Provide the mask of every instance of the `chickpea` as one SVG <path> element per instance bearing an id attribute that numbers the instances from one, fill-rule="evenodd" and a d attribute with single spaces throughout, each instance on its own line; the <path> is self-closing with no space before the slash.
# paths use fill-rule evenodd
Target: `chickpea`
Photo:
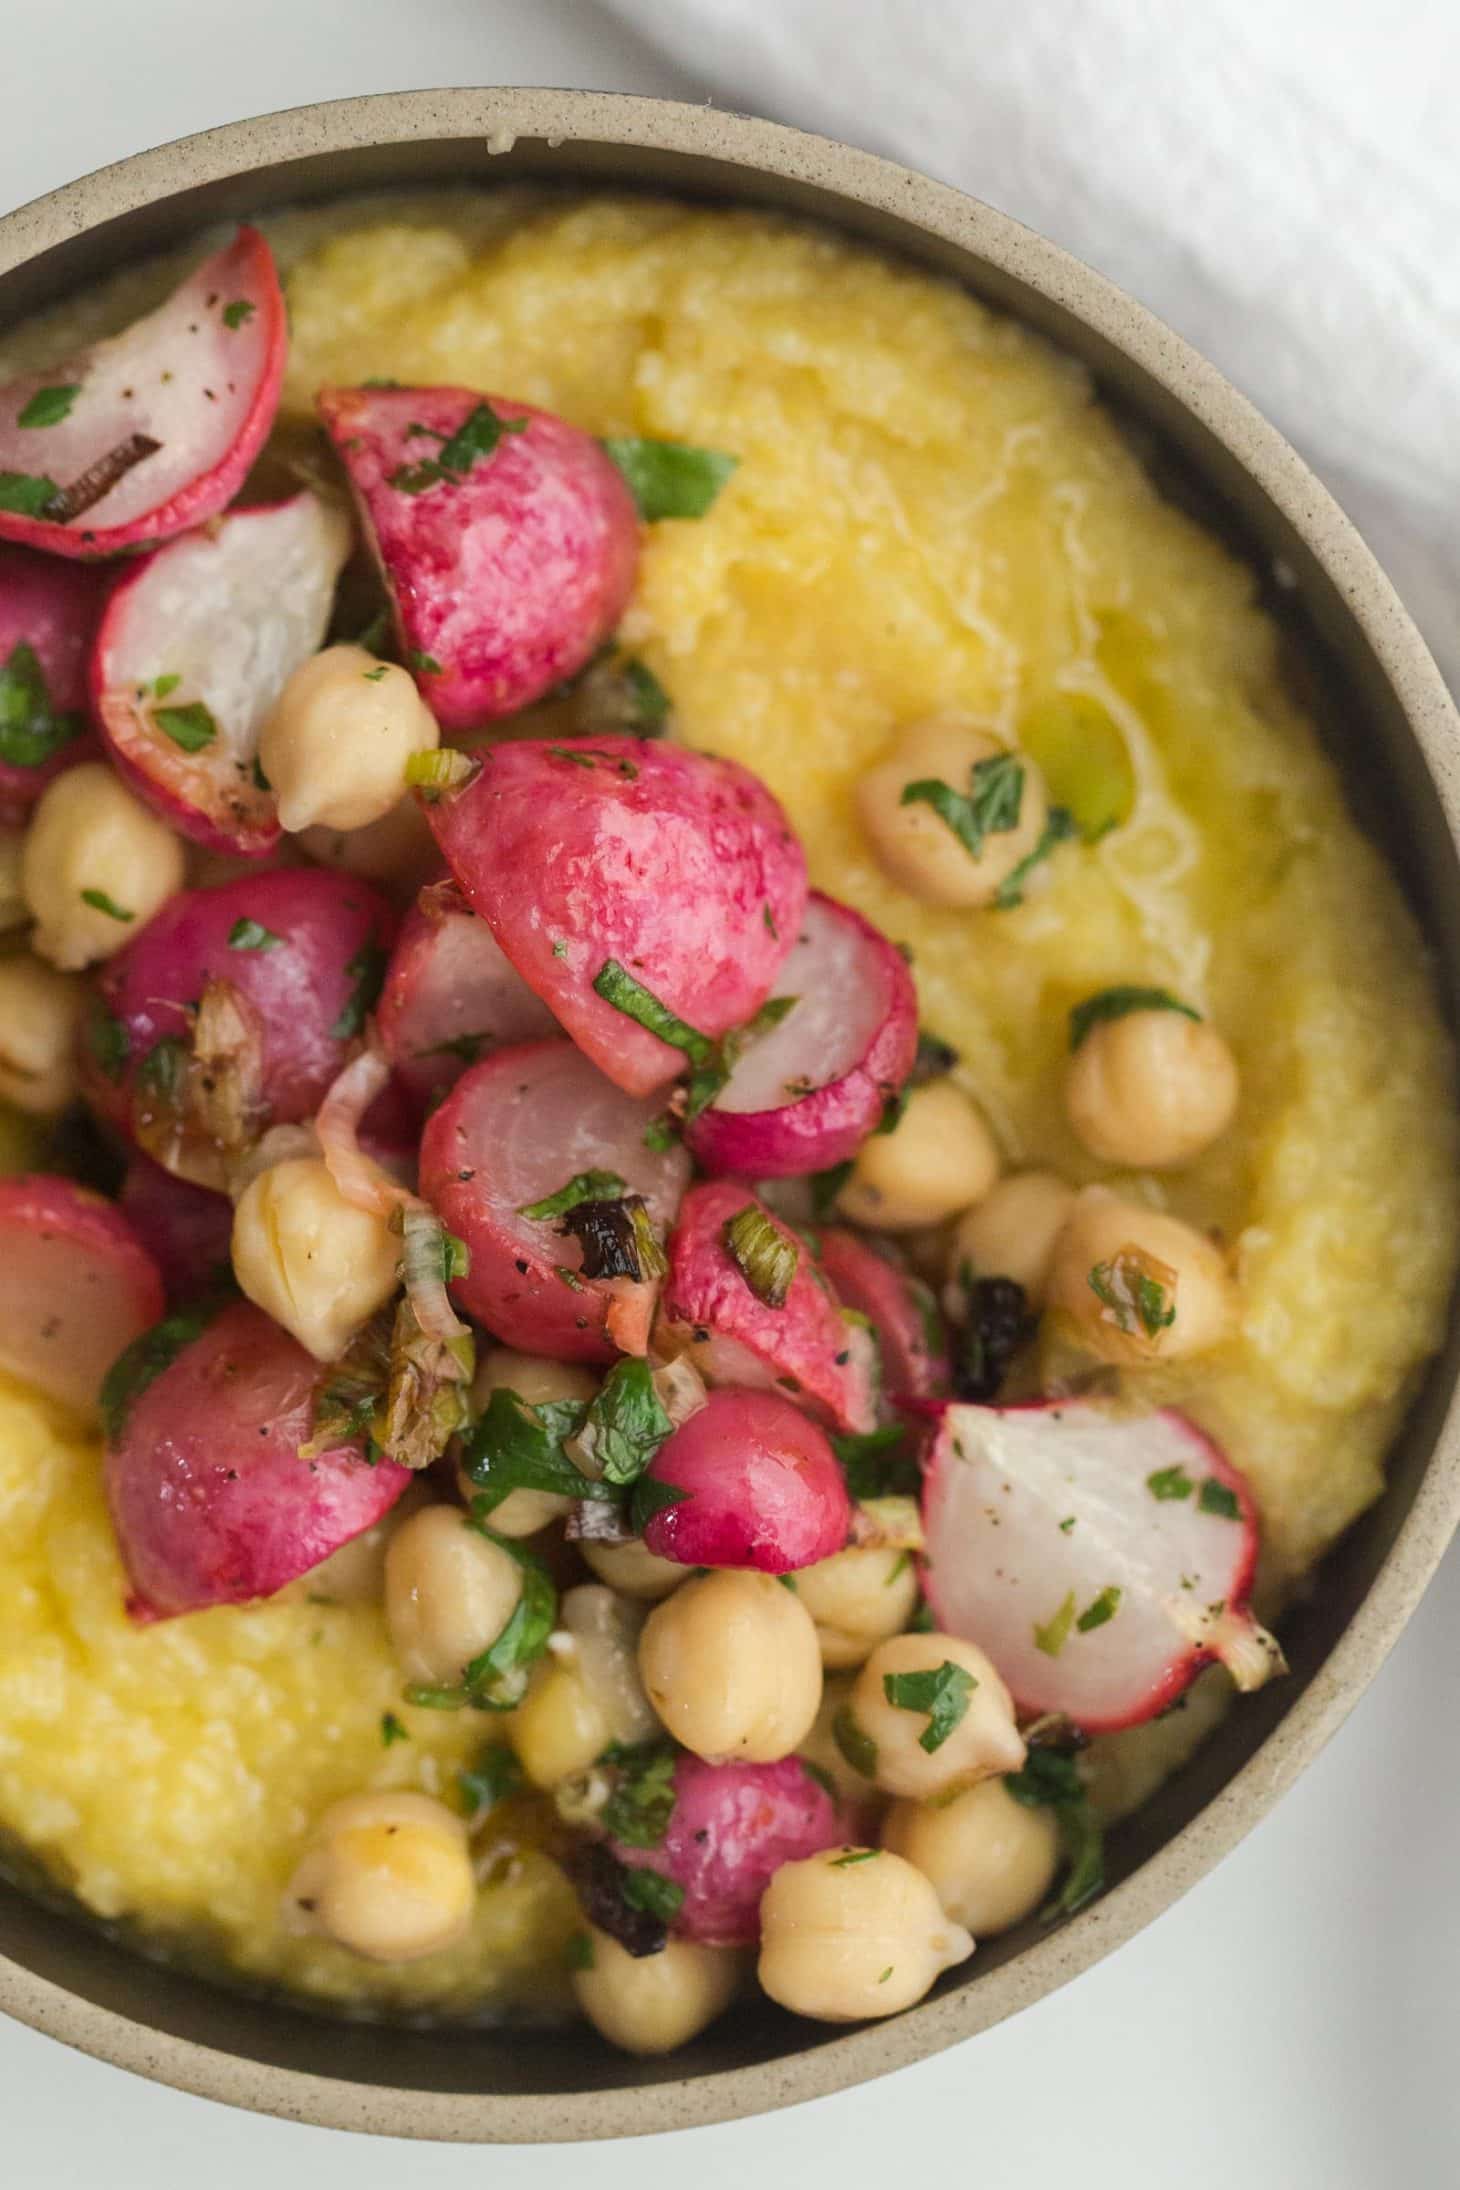
<path id="1" fill-rule="evenodd" d="M 296 1601 L 326 1601 L 337 1604 L 382 1604 L 384 1599 L 385 1564 L 390 1542 L 407 1519 L 426 1504 L 430 1495 L 424 1480 L 413 1481 L 387 1515 L 286 1586 L 279 1596 Z"/>
<path id="2" fill-rule="evenodd" d="M 76 1093 L 75 1042 L 86 993 L 76 976 L 61 973 L 24 952 L 0 959 L 0 1097 L 29 1114 L 50 1117 L 65 1109 Z"/>
<path id="3" fill-rule="evenodd" d="M 1001 1162 L 991 1133 L 972 1101 L 951 1081 L 941 1079 L 912 1090 L 900 1121 L 890 1133 L 873 1133 L 858 1151 L 851 1176 L 839 1195 L 838 1208 L 842 1215 L 869 1228 L 895 1232 L 913 1231 L 944 1222 L 989 1194 L 998 1177 Z"/>
<path id="4" fill-rule="evenodd" d="M 645 1601 L 654 1601 L 665 1597 L 686 1579 L 687 1569 L 682 1565 L 651 1553 L 641 1540 L 636 1538 L 620 1544 L 596 1543 L 587 1539 L 577 1546 L 592 1572 L 622 1595 Z"/>
<path id="5" fill-rule="evenodd" d="M 243 1292 L 287 1330 L 319 1361 L 334 1361 L 344 1352 L 357 1331 L 397 1289 L 400 1245 L 385 1219 L 344 1199 L 322 1159 L 299 1157 L 273 1164 L 250 1182 L 235 1207 L 231 1243 L 233 1270 Z"/>
<path id="6" fill-rule="evenodd" d="M 1136 1169 L 1171 1169 L 1190 1163 L 1227 1130 L 1236 1112 L 1239 1094 L 1238 1070 L 1230 1049 L 1216 1028 L 1172 1009 L 1137 1010 L 1093 1026 L 1070 1061 L 1065 1086 L 1066 1110 L 1074 1132 L 1089 1151 L 1104 1162 Z"/>
<path id="7" fill-rule="evenodd" d="M 1093 1187 L 1081 1193 L 1056 1248 L 1048 1284 L 1048 1305 L 1070 1321 L 1084 1346 L 1103 1359 L 1124 1364 L 1185 1358 L 1218 1345 L 1229 1333 L 1236 1318 L 1237 1294 L 1223 1254 L 1205 1235 L 1177 1218 L 1122 1199 L 1105 1188 Z M 1091 1276 L 1097 1277 L 1104 1295 L 1096 1292 Z"/>
<path id="8" fill-rule="evenodd" d="M 84 763 L 54 778 L 37 804 L 22 851 L 21 887 L 35 926 L 32 945 L 41 956 L 63 969 L 76 970 L 115 954 L 184 883 L 186 860 L 182 841 L 125 788 L 119 777 L 103 763 Z"/>
<path id="9" fill-rule="evenodd" d="M 413 793 L 406 794 L 385 816 L 363 828 L 347 831 L 316 827 L 301 832 L 293 842 L 312 860 L 321 865 L 370 879 L 408 899 L 440 873 L 440 856 L 423 809 Z"/>
<path id="10" fill-rule="evenodd" d="M 1060 1861 L 1060 1832 L 1052 1809 L 1021 1804 L 1008 1791 L 1002 1779 L 995 1776 L 957 1793 L 951 1801 L 930 1804 L 901 1800 L 891 1806 L 881 1832 L 882 1845 L 905 1858 L 930 1880 L 948 1917 L 980 1939 L 1010 1929 L 1042 1904 L 1050 1888 Z"/>
<path id="11" fill-rule="evenodd" d="M 919 1589 L 917 1572 L 908 1551 L 887 1545 L 853 1546 L 793 1575 L 796 1593 L 815 1624 L 823 1665 L 830 1670 L 860 1665 L 875 1645 L 902 1630 L 913 1612 Z"/>
<path id="12" fill-rule="evenodd" d="M 963 1961 L 975 1950 L 972 1937 L 945 1916 L 932 1884 L 900 1855 L 884 1851 L 843 1847 L 782 1865 L 774 1874 L 761 1902 L 760 1983 L 769 1996 L 793 2012 L 834 2023 L 895 2014 L 919 2001 L 942 1971 Z"/>
<path id="13" fill-rule="evenodd" d="M 814 1623 L 797 1595 L 769 1575 L 727 1568 L 688 1581 L 649 1614 L 639 1644 L 639 1668 L 649 1700 L 673 1738 L 707 1761 L 775 1762 L 794 1751 L 815 1722 L 822 1684 L 820 1652 Z"/>
<path id="14" fill-rule="evenodd" d="M 530 1782 L 547 1790 L 588 1768 L 614 1738 L 614 1730 L 600 1702 L 591 1691 L 573 1657 L 549 1661 L 537 1667 L 527 1693 L 508 1721 L 508 1736 Z"/>
<path id="15" fill-rule="evenodd" d="M 1038 845 L 1048 821 L 1048 804 L 1041 772 L 1026 754 L 1016 755 L 1021 770 L 1014 827 L 988 829 L 976 856 L 932 804 L 918 800 L 903 804 L 905 791 L 917 782 L 940 782 L 964 798 L 977 791 L 979 766 L 1004 758 L 1009 749 L 991 733 L 947 717 L 918 724 L 907 731 L 892 754 L 862 777 L 856 793 L 859 816 L 877 861 L 889 877 L 921 902 L 971 909 L 990 904 L 1014 870 Z"/>
<path id="16" fill-rule="evenodd" d="M 505 1347 L 491 1347 L 479 1364 L 472 1389 L 473 1413 L 482 1413 L 495 1389 L 508 1388 L 530 1405 L 569 1400 L 588 1402 L 596 1395 L 599 1379 L 584 1367 L 518 1352 Z M 510 1492 L 490 1513 L 490 1526 L 501 1535 L 516 1538 L 532 1535 L 571 1510 L 572 1500 L 554 1493 L 524 1489 Z M 469 1501 L 480 1489 L 463 1470 L 458 1474 L 461 1493 Z"/>
<path id="17" fill-rule="evenodd" d="M 453 1685 L 459 1681 L 466 1667 L 497 1639 L 515 1610 L 522 1592 L 521 1570 L 509 1552 L 473 1527 L 458 1507 L 434 1503 L 409 1518 L 390 1540 L 385 1563 L 385 1611 L 393 1649 L 407 1681 L 428 1685 Z"/>
<path id="18" fill-rule="evenodd" d="M 1041 1305 L 1056 1242 L 1075 1204 L 1075 1190 L 1052 1173 L 1026 1172 L 1000 1180 L 983 1200 L 965 1214 L 954 1232 L 949 1255 L 949 1285 L 961 1291 L 965 1267 L 976 1277 L 1006 1277 L 1020 1284 L 1031 1306 Z"/>
<path id="19" fill-rule="evenodd" d="M 1025 1759 L 1025 1745 L 1017 1729 L 1013 1704 L 1003 1680 L 985 1653 L 963 1638 L 939 1633 L 905 1633 L 880 1644 L 868 1658 L 852 1688 L 849 1710 L 854 1727 L 874 1752 L 873 1775 L 877 1786 L 890 1794 L 928 1801 L 988 1777 L 1018 1769 Z M 921 1699 L 927 1685 L 915 1690 L 919 1701 L 894 1701 L 886 1684 L 906 1682 L 909 1676 L 936 1676 L 949 1665 L 957 1671 L 944 1681 L 961 1713 L 931 1751 L 923 1745 L 936 1723 Z M 972 1676 L 969 1688 L 956 1679 L 959 1672 Z"/>
<path id="20" fill-rule="evenodd" d="M 24 841 L 24 831 L 18 828 L 0 828 L 0 933 L 8 933 L 27 924 L 29 917 L 22 892 L 21 875 Z"/>
<path id="21" fill-rule="evenodd" d="M 378 660 L 358 645 L 329 646 L 302 664 L 289 678 L 262 729 L 258 761 L 276 793 L 281 824 L 290 834 L 317 825 L 344 832 L 382 821 L 401 800 L 406 762 L 413 752 L 438 748 L 440 731 L 407 669 Z"/>
<path id="22" fill-rule="evenodd" d="M 469 1930 L 475 1899 L 475 1883 L 464 1822 L 435 1799 L 412 1791 L 361 1793 L 336 1804 L 323 1815 L 286 1891 L 285 1918 L 294 1930 L 321 1932 L 362 1957 L 379 1962 L 408 1962 L 458 1944 Z"/>
<path id="23" fill-rule="evenodd" d="M 627 2053 L 650 2055 L 669 2052 L 693 2039 L 727 2007 L 737 1988 L 740 1958 L 732 1951 L 671 1937 L 662 1951 L 636 1959 L 608 1935 L 591 1926 L 585 1934 L 588 1960 L 572 1977 L 573 1990 L 582 2011 L 604 2037 Z"/>
<path id="24" fill-rule="evenodd" d="M 859 1832 L 868 1829 L 861 1819 L 879 1813 L 887 1799 L 848 1761 L 835 1735 L 849 1701 L 853 1678 L 850 1672 L 830 1674 L 825 1680 L 820 1708 L 810 1732 L 798 1746 L 797 1754 L 830 1783 L 847 1816 L 857 1819 Z"/>

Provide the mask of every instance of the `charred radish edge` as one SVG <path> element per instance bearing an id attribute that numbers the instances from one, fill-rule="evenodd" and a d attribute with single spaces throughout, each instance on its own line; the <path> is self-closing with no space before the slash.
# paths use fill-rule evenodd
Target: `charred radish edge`
<path id="1" fill-rule="evenodd" d="M 104 1380 L 114 1358 L 165 1311 L 161 1274 L 118 1205 L 61 1176 L 35 1172 L 0 1180 L 0 1366 L 86 1418 L 95 1417 Z"/>
<path id="2" fill-rule="evenodd" d="M 987 1649 L 1025 1712 L 1059 1712 L 1086 1732 L 1110 1731 L 1149 1719 L 1176 1700 L 1203 1664 L 1219 1658 L 1247 1689 L 1282 1669 L 1281 1651 L 1256 1623 L 1248 1603 L 1258 1542 L 1257 1516 L 1246 1482 L 1209 1438 L 1175 1409 L 1131 1417 L 1094 1400 L 1065 1400 L 1007 1409 L 954 1405 L 944 1410 L 927 1467 L 924 1497 L 925 1591 L 938 1623 Z"/>
<path id="3" fill-rule="evenodd" d="M 66 557 L 101 558 L 165 541 L 216 516 L 233 498 L 268 434 L 277 406 L 287 351 L 286 310 L 271 252 L 259 232 L 245 225 L 226 247 L 197 268 L 159 308 L 119 334 L 39 374 L 31 373 L 0 388 L 0 537 Z"/>
<path id="4" fill-rule="evenodd" d="M 126 781 L 183 835 L 216 850 L 263 856 L 278 842 L 280 828 L 274 796 L 257 765 L 257 745 L 264 722 L 288 675 L 316 651 L 325 633 L 336 580 L 350 549 L 347 523 L 307 491 L 285 503 L 231 512 L 212 530 L 179 538 L 139 565 L 113 592 L 98 633 L 90 672 L 93 705 L 113 760 Z"/>

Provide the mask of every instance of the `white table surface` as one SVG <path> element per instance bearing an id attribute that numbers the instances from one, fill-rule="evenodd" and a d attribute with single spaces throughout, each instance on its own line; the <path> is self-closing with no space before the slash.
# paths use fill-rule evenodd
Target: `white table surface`
<path id="1" fill-rule="evenodd" d="M 785 2114 L 582 2154 L 521 2148 L 488 2153 L 367 2140 L 237 2114 L 127 2077 L 10 2023 L 0 2023 L 0 2182 L 19 2190 L 246 2190 L 262 2179 L 284 2190 L 460 2190 L 482 2183 L 543 2190 L 588 2165 L 598 2190 L 654 2190 L 690 2174 L 706 2190 L 752 2178 L 772 2189 L 822 2181 L 861 2190 L 915 2164 L 929 2180 L 1014 2190 L 1450 2190 L 1460 2179 L 1460 2079 L 1454 2064 L 1452 1987 L 1460 1970 L 1460 1764 L 1453 1669 L 1460 1660 L 1460 1552 L 1453 1553 L 1388 1666 L 1323 1758 L 1240 1850 L 1161 1921 L 1081 1980 L 1011 2023 L 898 2077 Z M 0 207 L 18 203 L 104 161 L 213 122 L 343 93 L 454 83 L 552 83 L 702 97 L 703 88 L 598 15 L 590 0 L 120 0 L 68 0 L 63 8 L 0 0 Z"/>

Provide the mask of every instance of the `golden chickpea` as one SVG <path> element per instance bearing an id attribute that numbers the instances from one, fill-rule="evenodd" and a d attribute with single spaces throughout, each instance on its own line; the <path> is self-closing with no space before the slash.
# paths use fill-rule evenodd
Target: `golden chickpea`
<path id="1" fill-rule="evenodd" d="M 842 1215 L 869 1228 L 894 1232 L 915 1231 L 945 1221 L 987 1196 L 999 1176 L 1000 1160 L 994 1139 L 975 1105 L 951 1080 L 941 1079 L 912 1090 L 901 1118 L 891 1133 L 875 1133 L 863 1143 L 837 1205 Z"/>
<path id="2" fill-rule="evenodd" d="M 296 1601 L 326 1601 L 337 1604 L 383 1604 L 385 1584 L 385 1564 L 391 1540 L 408 1518 L 426 1504 L 430 1494 L 425 1481 L 418 1480 L 409 1485 L 387 1516 L 346 1543 L 284 1588 L 278 1595 Z"/>
<path id="3" fill-rule="evenodd" d="M 879 1812 L 887 1800 L 866 1778 L 849 1763 L 835 1735 L 849 1701 L 854 1676 L 848 1672 L 829 1674 L 824 1683 L 822 1699 L 814 1725 L 798 1747 L 797 1754 L 830 1782 L 848 1815 L 858 1819 L 858 1830 L 865 1834 L 869 1828 L 861 1820 Z"/>
<path id="4" fill-rule="evenodd" d="M 77 1091 L 75 1057 L 76 1033 L 87 995 L 78 978 L 58 971 L 25 953 L 0 958 L 0 1097 L 29 1114 L 50 1117 L 65 1109 Z"/>
<path id="5" fill-rule="evenodd" d="M 971 909 L 990 904 L 1016 867 L 1038 844 L 1048 821 L 1048 803 L 1041 773 L 1027 755 L 1013 753 L 990 733 L 953 719 L 937 719 L 911 727 L 891 755 L 861 778 L 856 795 L 861 822 L 879 865 L 894 882 L 924 903 Z M 940 783 L 960 798 L 970 799 L 985 831 L 976 853 L 933 803 L 905 797 L 911 786 Z"/>
<path id="6" fill-rule="evenodd" d="M 907 1550 L 885 1545 L 852 1546 L 792 1576 L 798 1597 L 815 1624 L 824 1667 L 838 1670 L 861 1664 L 875 1645 L 902 1630 L 914 1610 L 920 1585 L 914 1563 Z"/>
<path id="7" fill-rule="evenodd" d="M 1229 1128 L 1240 1097 L 1238 1070 L 1230 1048 L 1214 1027 L 1172 1009 L 1137 1010 L 1096 1024 L 1084 1038 L 1070 1062 L 1065 1085 L 1066 1110 L 1074 1132 L 1089 1151 L 1103 1162 L 1135 1169 L 1170 1169 L 1190 1163 Z"/>
<path id="8" fill-rule="evenodd" d="M 1060 1832 L 1052 1809 L 1021 1804 L 1008 1791 L 1002 1778 L 994 1777 L 958 1793 L 951 1800 L 932 1804 L 901 1800 L 891 1806 L 880 1833 L 883 1846 L 905 1858 L 930 1880 L 948 1917 L 980 1939 L 1011 1928 L 1045 1902 L 1060 1861 Z"/>
<path id="9" fill-rule="evenodd" d="M 1006 1277 L 1021 1285 L 1031 1306 L 1041 1304 L 1056 1243 L 1076 1201 L 1075 1190 L 1054 1174 L 1034 1171 L 1012 1175 L 999 1181 L 985 1198 L 963 1216 L 954 1233 L 948 1259 L 949 1286 L 961 1290 L 965 1269 L 977 1277 Z"/>
<path id="10" fill-rule="evenodd" d="M 386 1554 L 384 1607 L 394 1653 L 408 1682 L 450 1686 L 459 1682 L 466 1667 L 497 1639 L 515 1610 L 522 1592 L 522 1571 L 509 1552 L 473 1527 L 458 1507 L 435 1503 L 410 1517 L 393 1536 Z"/>
<path id="11" fill-rule="evenodd" d="M 651 1553 L 640 1539 L 635 1538 L 620 1544 L 581 1542 L 578 1547 L 593 1573 L 621 1594 L 642 1601 L 657 1601 L 676 1589 L 686 1579 L 688 1571 L 683 1565 Z"/>
<path id="12" fill-rule="evenodd" d="M 0 828 L 0 933 L 8 933 L 27 924 L 30 917 L 23 896 L 21 878 L 24 841 L 24 831 L 18 828 Z"/>
<path id="13" fill-rule="evenodd" d="M 340 1358 L 363 1323 L 396 1292 L 399 1281 L 400 1242 L 384 1218 L 345 1200 L 322 1159 L 302 1157 L 274 1163 L 251 1181 L 235 1206 L 231 1246 L 233 1269 L 241 1290 L 322 1362 Z"/>
<path id="14" fill-rule="evenodd" d="M 33 946 L 40 955 L 62 969 L 75 970 L 112 956 L 135 934 L 184 883 L 186 860 L 182 840 L 127 790 L 110 766 L 84 762 L 53 779 L 36 806 L 22 851 L 21 884 L 34 925 Z"/>
<path id="15" fill-rule="evenodd" d="M 301 832 L 292 842 L 315 863 L 378 882 L 404 899 L 440 875 L 440 856 L 423 809 L 413 793 L 407 793 L 386 815 L 365 827 L 347 831 L 316 827 Z"/>
<path id="16" fill-rule="evenodd" d="M 480 1361 L 472 1389 L 473 1415 L 482 1413 L 495 1389 L 507 1388 L 530 1405 L 570 1400 L 588 1403 L 597 1393 L 599 1380 L 591 1371 L 573 1364 L 521 1353 L 505 1347 L 492 1347 Z M 511 1492 L 491 1512 L 488 1523 L 496 1533 L 513 1538 L 530 1536 L 570 1511 L 572 1500 L 552 1493 L 522 1488 Z M 459 1474 L 460 1491 L 468 1501 L 480 1491 L 463 1469 Z"/>
<path id="17" fill-rule="evenodd" d="M 1177 1218 L 1123 1199 L 1097 1186 L 1083 1191 L 1059 1240 L 1051 1267 L 1047 1292 L 1048 1306 L 1066 1317 L 1084 1346 L 1104 1360 L 1131 1364 L 1184 1358 L 1210 1349 L 1228 1336 L 1236 1319 L 1237 1293 L 1223 1254 L 1205 1235 Z"/>
<path id="18" fill-rule="evenodd" d="M 869 1746 L 875 1783 L 887 1793 L 925 1801 L 1021 1766 L 1026 1755 L 1008 1690 L 987 1654 L 963 1638 L 936 1633 L 904 1633 L 876 1646 L 853 1686 L 848 1710 L 857 1732 Z M 947 1725 L 940 1725 L 939 1709 L 946 1715 Z"/>
<path id="19" fill-rule="evenodd" d="M 611 1721 L 572 1657 L 561 1660 L 549 1659 L 536 1668 L 526 1696 L 508 1720 L 508 1737 L 530 1782 L 548 1790 L 579 1773 L 584 1772 L 615 1738 Z"/>
<path id="20" fill-rule="evenodd" d="M 413 1961 L 460 1943 L 469 1930 L 476 1895 L 465 1824 L 441 1803 L 423 1794 L 396 1791 L 358 1794 L 336 1804 L 318 1821 L 312 1840 L 286 1891 L 285 1919 L 294 1930 L 321 1932 L 366 1959 L 391 1963 Z"/>
<path id="21" fill-rule="evenodd" d="M 671 1937 L 663 1951 L 636 1959 L 606 1933 L 588 1927 L 585 1965 L 573 1974 L 572 1987 L 582 2012 L 608 2041 L 631 2054 L 654 2055 L 672 2051 L 696 2036 L 728 2006 L 738 1985 L 739 1959 L 733 1951 Z"/>
<path id="22" fill-rule="evenodd" d="M 775 1762 L 794 1751 L 814 1723 L 823 1685 L 820 1654 L 814 1623 L 797 1596 L 770 1575 L 726 1568 L 689 1580 L 648 1615 L 639 1645 L 639 1668 L 648 1697 L 671 1736 L 707 1761 Z"/>
<path id="23" fill-rule="evenodd" d="M 901 1856 L 885 1851 L 842 1847 L 779 1867 L 761 1901 L 761 1946 L 757 1975 L 766 1994 L 793 2012 L 834 2023 L 895 2014 L 921 1999 L 941 1972 L 967 1958 L 975 1948 L 969 1933 L 947 1918 L 929 1881 Z"/>
<path id="24" fill-rule="evenodd" d="M 289 833 L 317 825 L 346 832 L 380 822 L 401 800 L 406 762 L 413 752 L 438 748 L 440 731 L 407 669 L 378 660 L 361 647 L 341 644 L 327 648 L 302 664 L 288 679 L 260 734 L 259 761 L 277 797 L 280 822 Z"/>

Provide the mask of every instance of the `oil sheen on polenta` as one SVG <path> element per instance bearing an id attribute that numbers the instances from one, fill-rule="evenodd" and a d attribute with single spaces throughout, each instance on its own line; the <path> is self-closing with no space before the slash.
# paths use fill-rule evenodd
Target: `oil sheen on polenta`
<path id="1" fill-rule="evenodd" d="M 1097 988 L 1130 980 L 1171 986 L 1212 1013 L 1239 1055 L 1245 1092 L 1239 1127 L 1182 1178 L 1126 1183 L 1235 1240 L 1245 1299 L 1241 1335 L 1224 1356 L 1161 1372 L 1142 1388 L 1190 1408 L 1248 1473 L 1263 1508 L 1267 1590 L 1280 1593 L 1371 1499 L 1416 1367 L 1438 1340 L 1457 1237 L 1450 1063 L 1418 934 L 1279 676 L 1278 644 L 1245 568 L 1159 497 L 1074 364 L 956 291 L 817 233 L 757 217 L 656 202 L 429 201 L 277 223 L 294 329 L 286 405 L 302 422 L 318 385 L 382 375 L 501 392 L 555 409 L 589 430 L 667 436 L 737 453 L 741 465 L 708 520 L 654 528 L 624 634 L 671 692 L 683 739 L 745 761 L 775 788 L 807 845 L 814 883 L 854 902 L 914 952 L 924 1024 L 954 1044 L 1011 1160 L 1096 1175 L 1065 1129 L 1058 1098 L 1067 1005 Z M 550 1997 L 546 1964 L 574 1919 L 551 1867 L 528 1846 L 499 1846 L 473 1939 L 448 1957 L 385 1972 L 279 1929 L 279 1895 L 313 1814 L 361 1784 L 440 1786 L 484 1738 L 486 1723 L 404 1708 L 378 1612 L 293 1599 L 129 1630 L 91 1449 L 72 1442 L 51 1412 L 10 1389 L 0 1399 L 0 1820 L 105 1915 L 137 1913 L 165 1934 L 206 1934 L 248 1972 L 329 1996 L 463 2003 Z M 1070 803 L 1113 801 L 1126 818 L 1096 842 L 1063 847 L 1021 910 L 973 915 L 921 907 L 879 876 L 853 818 L 852 784 L 909 718 L 960 709 L 1028 742 Z M 1128 1790 L 1151 1777 L 1150 1749 L 1125 1736 Z M 410 1741 L 381 1743 L 387 1709 L 408 1725 Z"/>

